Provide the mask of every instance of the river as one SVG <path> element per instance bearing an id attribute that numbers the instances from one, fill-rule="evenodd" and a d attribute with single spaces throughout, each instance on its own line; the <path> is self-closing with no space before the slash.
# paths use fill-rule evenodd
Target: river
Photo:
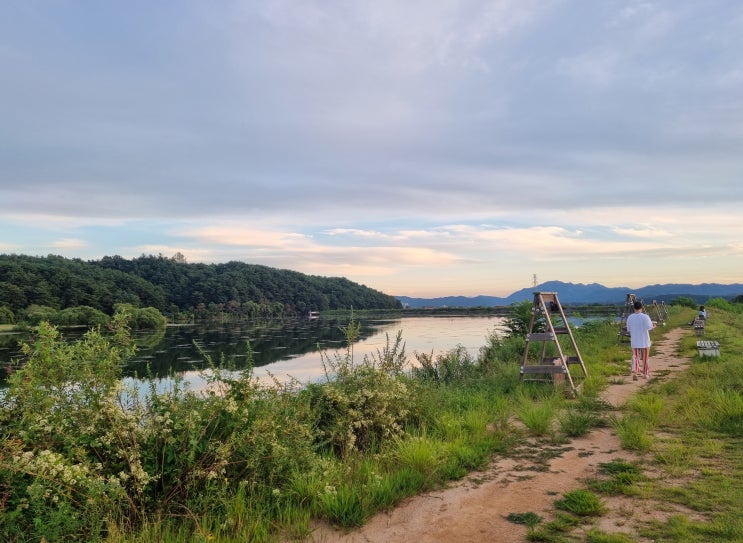
<path id="1" fill-rule="evenodd" d="M 253 353 L 254 375 L 263 381 L 269 379 L 269 373 L 283 383 L 292 378 L 304 384 L 322 379 L 324 374 L 321 356 L 344 355 L 346 350 L 345 336 L 341 328 L 348 324 L 348 319 L 322 317 L 314 319 L 305 318 L 287 321 L 169 326 L 164 331 L 135 334 L 138 349 L 135 357 L 127 362 L 122 369 L 126 383 L 144 386 L 153 379 L 159 389 L 167 388 L 172 381 L 172 375 L 180 375 L 191 389 L 200 390 L 205 383 L 202 373 L 209 368 L 208 357 L 216 364 L 223 359 L 238 369 L 245 368 L 249 344 Z M 491 316 L 426 316 L 379 318 L 356 317 L 361 326 L 360 340 L 353 347 L 354 361 L 361 362 L 365 356 L 375 355 L 384 349 L 387 339 L 392 343 L 400 330 L 408 360 L 414 362 L 414 352 L 431 354 L 435 357 L 461 345 L 475 359 L 491 333 L 503 333 L 505 318 Z M 0 364 L 6 364 L 19 356 L 15 342 L 6 338 L 0 345 Z"/>

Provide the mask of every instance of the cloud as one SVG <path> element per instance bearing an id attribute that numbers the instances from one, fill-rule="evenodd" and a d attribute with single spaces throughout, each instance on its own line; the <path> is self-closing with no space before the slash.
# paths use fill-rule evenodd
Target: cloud
<path id="1" fill-rule="evenodd" d="M 88 245 L 86 241 L 79 239 L 66 238 L 53 241 L 50 245 L 56 249 L 75 250 L 84 249 Z"/>
<path id="2" fill-rule="evenodd" d="M 294 232 L 285 232 L 260 228 L 247 223 L 233 223 L 232 225 L 218 224 L 181 230 L 176 233 L 182 237 L 192 238 L 198 243 L 234 246 L 273 248 L 277 250 L 284 250 L 289 248 L 303 245 L 308 241 L 307 236 Z"/>
<path id="3" fill-rule="evenodd" d="M 649 239 L 666 238 L 672 235 L 670 232 L 665 231 L 652 227 L 648 227 L 644 228 L 640 227 L 616 227 L 612 229 L 617 235 L 628 237 L 644 238 Z"/>
<path id="4" fill-rule="evenodd" d="M 665 4 L 647 1 L 615 3 L 540 0 L 368 2 L 262 0 L 216 4 L 187 0 L 177 5 L 0 4 L 0 64 L 5 80 L 0 89 L 0 250 L 94 258 L 109 254 L 184 253 L 191 262 L 248 261 L 325 275 L 340 274 L 387 289 L 476 289 L 520 287 L 534 275 L 617 281 L 640 274 L 653 279 L 687 272 L 690 277 L 732 277 L 740 267 L 743 119 L 742 5 L 731 0 Z M 693 259 L 704 254 L 704 268 Z"/>

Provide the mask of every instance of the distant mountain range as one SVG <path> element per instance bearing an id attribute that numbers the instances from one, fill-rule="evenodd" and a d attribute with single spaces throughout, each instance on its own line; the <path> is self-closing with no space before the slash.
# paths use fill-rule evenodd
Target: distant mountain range
<path id="1" fill-rule="evenodd" d="M 549 281 L 533 287 L 522 289 L 506 297 L 499 297 L 482 295 L 473 297 L 453 296 L 434 298 L 416 298 L 404 296 L 395 296 L 404 306 L 411 308 L 438 307 L 483 307 L 506 306 L 526 300 L 532 301 L 534 292 L 557 292 L 561 304 L 624 304 L 630 292 L 647 303 L 653 301 L 669 303 L 680 296 L 691 298 L 701 304 L 713 297 L 732 298 L 743 294 L 743 284 L 727 284 L 705 283 L 696 285 L 690 284 L 660 284 L 647 286 L 637 289 L 631 289 L 627 287 L 606 287 L 600 284 L 578 284 L 555 281 Z"/>

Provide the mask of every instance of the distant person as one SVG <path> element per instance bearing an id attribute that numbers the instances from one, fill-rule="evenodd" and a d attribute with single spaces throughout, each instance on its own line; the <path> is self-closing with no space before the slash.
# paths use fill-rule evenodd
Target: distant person
<path id="1" fill-rule="evenodd" d="M 703 305 L 699 307 L 698 318 L 706 320 L 707 316 L 707 313 L 704 306 Z"/>
<path id="2" fill-rule="evenodd" d="M 633 380 L 637 380 L 640 372 L 640 363 L 642 360 L 642 376 L 647 379 L 650 377 L 650 369 L 648 360 L 651 343 L 649 332 L 654 328 L 654 324 L 648 315 L 644 312 L 643 303 L 638 300 L 633 303 L 634 313 L 628 316 L 626 322 L 626 327 L 629 334 L 632 351 L 632 361 L 631 372 Z"/>

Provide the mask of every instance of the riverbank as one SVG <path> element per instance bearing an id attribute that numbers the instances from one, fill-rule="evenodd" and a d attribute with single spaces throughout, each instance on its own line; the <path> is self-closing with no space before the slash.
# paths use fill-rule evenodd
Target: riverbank
<path id="1" fill-rule="evenodd" d="M 588 434 L 565 443 L 556 444 L 542 438 L 530 438 L 508 457 L 498 456 L 483 470 L 476 471 L 445 489 L 433 491 L 410 499 L 390 511 L 377 514 L 358 530 L 344 532 L 322 523 L 317 524 L 307 541 L 319 543 L 442 543 L 479 543 L 483 541 L 496 541 L 505 543 L 527 541 L 528 527 L 508 520 L 509 514 L 531 512 L 546 519 L 553 519 L 557 512 L 554 506 L 555 498 L 569 491 L 585 487 L 585 481 L 600 477 L 601 466 L 620 458 L 628 462 L 641 462 L 643 456 L 634 451 L 622 450 L 621 438 L 613 428 L 598 428 Z M 682 338 L 694 332 L 680 327 L 667 332 L 656 344 L 652 358 L 653 378 L 649 381 L 633 381 L 627 376 L 618 377 L 599 395 L 620 417 L 633 395 L 643 392 L 647 393 L 676 377 L 676 373 L 688 369 L 692 358 L 678 356 Z M 597 523 L 605 534 L 624 534 L 633 538 L 624 541 L 639 541 L 641 525 L 649 520 L 665 523 L 674 515 L 687 515 L 698 521 L 706 520 L 704 515 L 671 503 L 662 503 L 655 500 L 619 496 L 607 501 L 606 510 Z M 588 527 L 582 526 L 578 531 L 585 533 Z"/>

